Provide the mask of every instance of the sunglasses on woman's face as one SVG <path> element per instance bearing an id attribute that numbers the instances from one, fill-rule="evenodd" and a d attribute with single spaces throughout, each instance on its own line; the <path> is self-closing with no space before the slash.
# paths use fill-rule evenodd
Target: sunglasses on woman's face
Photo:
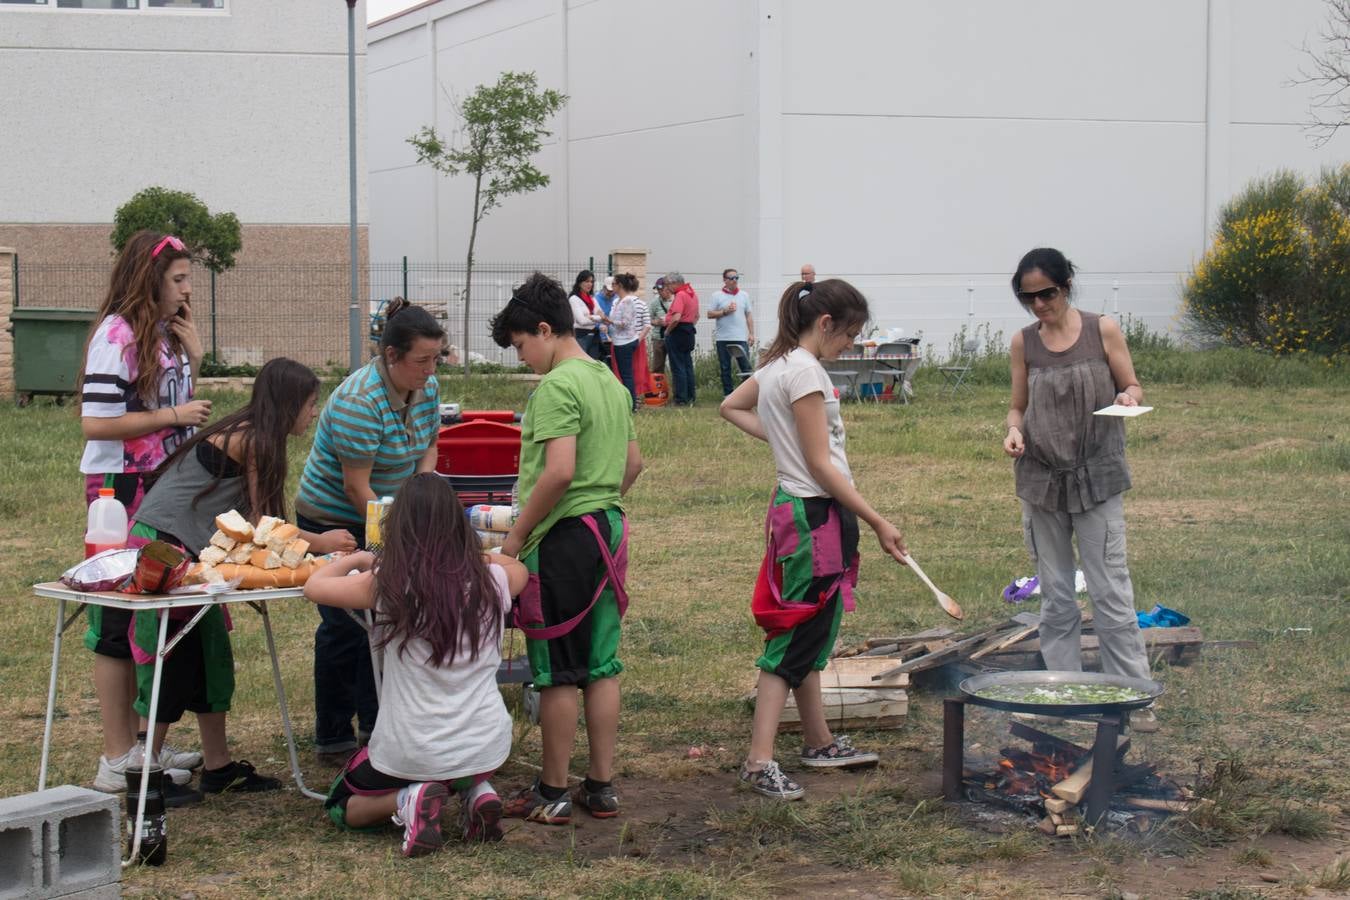
<path id="1" fill-rule="evenodd" d="M 1062 289 L 1058 286 L 1052 286 L 1041 290 L 1032 292 L 1021 291 L 1016 292 L 1016 296 L 1019 301 L 1026 305 L 1031 305 L 1034 301 L 1039 300 L 1047 302 L 1053 302 L 1059 295 Z"/>

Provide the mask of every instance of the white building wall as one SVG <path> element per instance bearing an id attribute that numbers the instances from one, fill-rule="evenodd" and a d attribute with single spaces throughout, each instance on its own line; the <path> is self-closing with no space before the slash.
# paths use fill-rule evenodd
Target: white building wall
<path id="1" fill-rule="evenodd" d="M 5 198 L 0 220 L 13 223 L 109 223 L 117 206 L 145 187 L 155 184 L 194 192 L 213 209 L 233 210 L 246 224 L 345 224 L 348 219 L 347 6 L 326 0 L 231 0 L 224 12 L 109 12 L 27 9 L 0 5 L 0 85 L 4 85 L 3 124 L 0 128 L 0 197 Z M 358 122 L 364 121 L 364 5 L 357 6 Z M 366 160 L 358 157 L 358 173 L 363 197 Z M 365 222 L 364 203 L 357 216 Z"/>
<path id="2" fill-rule="evenodd" d="M 687 0 L 446 0 L 371 29 L 373 73 L 409 17 L 437 21 L 441 45 L 491 40 L 492 51 L 441 52 L 440 84 L 463 91 L 507 68 L 536 70 L 544 83 L 572 96 L 553 145 L 540 158 L 555 184 L 527 199 L 511 199 L 487 221 L 485 253 L 513 259 L 597 255 L 619 245 L 651 248 L 651 270 L 682 268 L 706 296 L 724 265 L 741 267 L 764 325 L 784 284 L 809 260 L 821 274 L 851 278 L 868 290 L 878 324 L 924 330 L 928 345 L 942 352 L 961 324 L 986 323 L 1007 335 L 1027 321 L 1009 294 L 1007 278 L 1022 252 L 1036 245 L 1057 245 L 1080 265 L 1080 300 L 1085 308 L 1134 314 L 1156 329 L 1174 324 L 1182 278 L 1206 247 L 1214 214 L 1249 179 L 1285 167 L 1308 173 L 1350 158 L 1350 136 L 1315 149 L 1302 131 L 1311 90 L 1294 85 L 1304 41 L 1314 43 L 1325 13 L 1321 0 L 1149 0 L 1111 5 L 1055 0 L 892 3 L 875 0 Z M 441 180 L 438 252 L 457 259 L 468 232 L 446 213 L 461 189 Z M 372 221 L 373 246 L 423 215 L 417 203 L 400 216 Z M 404 102 L 380 91 L 371 77 L 377 102 Z"/>

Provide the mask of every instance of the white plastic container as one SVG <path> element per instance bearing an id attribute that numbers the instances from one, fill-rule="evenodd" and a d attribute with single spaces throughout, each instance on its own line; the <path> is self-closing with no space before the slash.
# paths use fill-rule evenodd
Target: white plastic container
<path id="1" fill-rule="evenodd" d="M 115 498 L 113 488 L 99 488 L 99 497 L 89 505 L 87 516 L 87 529 L 85 535 L 85 558 L 106 550 L 126 547 L 128 535 L 128 518 L 126 510 L 122 503 Z"/>

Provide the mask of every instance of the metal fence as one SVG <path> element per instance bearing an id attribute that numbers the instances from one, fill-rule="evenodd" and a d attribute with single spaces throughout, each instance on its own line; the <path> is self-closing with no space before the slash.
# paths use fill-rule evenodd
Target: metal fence
<path id="1" fill-rule="evenodd" d="M 349 265 L 339 263 L 276 265 L 241 265 L 217 276 L 199 265 L 193 268 L 193 314 L 206 349 L 225 365 L 258 364 L 276 356 L 288 356 L 314 366 L 347 365 L 348 353 Z M 492 344 L 488 333 L 490 318 L 504 306 L 512 288 L 537 269 L 570 287 L 575 273 L 590 263 L 487 262 L 475 264 L 470 295 L 469 338 L 466 348 L 463 340 L 465 265 L 402 262 L 372 263 L 361 267 L 359 292 L 366 328 L 387 302 L 399 295 L 425 307 L 445 325 L 450 342 L 471 354 L 471 358 L 516 365 L 515 353 Z M 26 264 L 16 263 L 16 306 L 96 310 L 107 289 L 111 261 L 107 264 Z"/>

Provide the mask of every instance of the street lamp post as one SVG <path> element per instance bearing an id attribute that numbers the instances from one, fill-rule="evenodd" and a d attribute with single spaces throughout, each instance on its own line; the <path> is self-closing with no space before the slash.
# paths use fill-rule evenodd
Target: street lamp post
<path id="1" fill-rule="evenodd" d="M 361 364 L 361 336 L 358 281 L 359 275 L 358 256 L 356 113 L 355 38 L 355 8 L 358 0 L 345 0 L 348 12 L 348 83 L 349 105 L 349 185 L 350 205 L 349 214 L 350 294 L 349 317 L 349 332 L 350 370 L 355 371 Z"/>

